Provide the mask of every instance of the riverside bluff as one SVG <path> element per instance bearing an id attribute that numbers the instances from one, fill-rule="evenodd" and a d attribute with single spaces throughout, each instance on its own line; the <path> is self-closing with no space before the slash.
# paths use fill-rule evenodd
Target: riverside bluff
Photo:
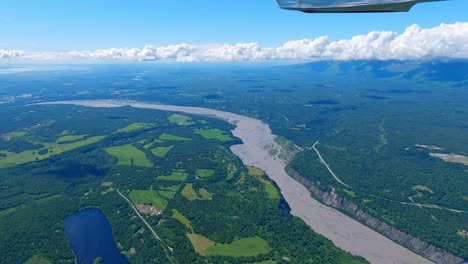
<path id="1" fill-rule="evenodd" d="M 445 264 L 454 263 L 459 264 L 464 263 L 464 260 L 448 252 L 408 234 L 397 229 L 372 216 L 361 209 L 354 203 L 350 200 L 339 196 L 333 192 L 327 192 L 317 187 L 314 182 L 304 177 L 293 169 L 288 167 L 287 172 L 290 176 L 310 190 L 313 196 L 318 198 L 323 203 L 334 208 L 344 211 L 375 230 L 376 230 L 400 244 L 437 263 L 441 263 Z"/>
<path id="2" fill-rule="evenodd" d="M 113 100 L 72 100 L 62 101 L 37 103 L 41 105 L 75 105 L 88 107 L 111 108 L 130 106 L 136 108 L 168 111 L 215 117 L 226 121 L 236 126 L 232 134 L 242 140 L 244 144 L 233 145 L 230 150 L 239 157 L 245 165 L 254 166 L 263 170 L 277 185 L 291 209 L 291 214 L 300 218 L 316 232 L 331 240 L 336 246 L 353 254 L 361 256 L 373 263 L 385 264 L 406 263 L 431 263 L 431 261 L 409 250 L 363 224 L 351 218 L 337 210 L 321 203 L 313 198 L 309 189 L 299 182 L 298 174 L 293 178 L 286 171 L 287 162 L 281 158 L 282 147 L 275 142 L 275 136 L 268 125 L 257 119 L 229 112 L 199 107 L 178 106 L 144 102 Z M 455 256 L 438 258 L 434 259 L 431 254 L 424 254 L 428 258 L 439 263 L 459 263 Z M 425 250 L 417 253 L 423 254 Z"/>

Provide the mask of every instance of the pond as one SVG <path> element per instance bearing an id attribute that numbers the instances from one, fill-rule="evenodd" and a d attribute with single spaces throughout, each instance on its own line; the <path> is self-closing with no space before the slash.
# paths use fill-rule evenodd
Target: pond
<path id="1" fill-rule="evenodd" d="M 110 225 L 106 217 L 100 210 L 94 208 L 80 211 L 66 217 L 64 220 L 65 229 L 64 227 L 65 234 L 69 240 L 76 257 L 78 264 L 92 264 L 96 258 L 101 257 L 105 263 L 112 263 L 116 264 L 125 263 L 129 263 L 125 256 L 121 254 L 115 243 Z"/>

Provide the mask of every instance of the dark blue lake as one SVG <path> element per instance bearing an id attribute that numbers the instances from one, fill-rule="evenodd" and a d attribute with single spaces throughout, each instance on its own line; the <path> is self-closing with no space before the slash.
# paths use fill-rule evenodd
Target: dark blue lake
<path id="1" fill-rule="evenodd" d="M 78 264 L 92 264 L 97 257 L 102 257 L 105 263 L 113 264 L 128 263 L 128 261 L 125 256 L 121 254 L 115 243 L 109 222 L 103 213 L 97 209 L 91 209 L 83 210 L 66 217 L 64 220 L 65 228 L 64 227 L 65 234 L 69 240 L 72 248 L 76 256 Z"/>

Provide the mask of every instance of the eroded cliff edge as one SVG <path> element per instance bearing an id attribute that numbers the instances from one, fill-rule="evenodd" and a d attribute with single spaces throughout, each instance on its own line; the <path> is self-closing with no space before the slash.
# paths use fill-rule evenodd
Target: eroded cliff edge
<path id="1" fill-rule="evenodd" d="M 354 203 L 350 200 L 339 196 L 333 192 L 327 192 L 317 187 L 312 180 L 305 178 L 292 168 L 288 166 L 285 171 L 294 179 L 303 185 L 317 198 L 326 205 L 345 212 L 371 228 L 377 231 L 401 245 L 402 245 L 424 257 L 437 263 L 446 264 L 456 264 L 467 263 L 467 261 L 444 250 L 436 247 L 411 235 L 401 231 L 372 216 L 361 209 Z"/>

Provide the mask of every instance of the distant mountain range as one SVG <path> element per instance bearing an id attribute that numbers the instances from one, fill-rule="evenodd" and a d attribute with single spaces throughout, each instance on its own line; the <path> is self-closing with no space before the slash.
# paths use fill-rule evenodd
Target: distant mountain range
<path id="1" fill-rule="evenodd" d="M 456 59 L 458 60 L 433 60 L 415 61 L 407 60 L 403 61 L 395 60 L 389 60 L 385 61 L 379 60 L 334 61 L 324 61 L 293 65 L 288 67 L 292 67 L 297 70 L 335 74 L 345 75 L 366 74 L 370 74 L 369 77 L 382 78 L 400 78 L 418 81 L 433 81 L 449 83 L 453 87 L 468 87 L 468 60 Z"/>

